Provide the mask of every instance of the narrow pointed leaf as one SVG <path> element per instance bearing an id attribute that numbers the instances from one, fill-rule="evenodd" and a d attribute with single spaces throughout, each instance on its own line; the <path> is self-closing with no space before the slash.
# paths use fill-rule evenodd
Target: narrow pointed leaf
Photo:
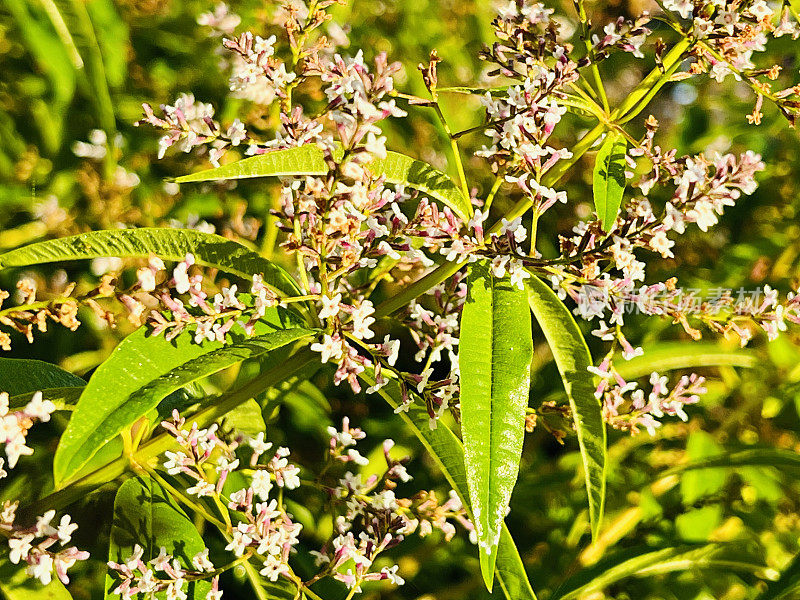
<path id="1" fill-rule="evenodd" d="M 130 479 L 124 482 L 117 492 L 114 504 L 113 522 L 110 534 L 108 560 L 117 563 L 123 563 L 133 554 L 136 544 L 143 549 L 142 561 L 147 562 L 157 557 L 162 547 L 177 560 L 183 569 L 194 570 L 191 559 L 206 547 L 204 541 L 188 516 L 182 509 L 156 481 L 148 477 Z M 209 580 L 190 581 L 184 590 L 187 594 L 187 600 L 203 600 L 211 588 Z M 116 599 L 120 597 L 111 592 L 119 582 L 107 574 L 105 588 L 105 599 Z M 166 597 L 166 593 L 162 592 L 153 596 L 160 600 Z"/>
<path id="2" fill-rule="evenodd" d="M 530 307 L 546 338 L 563 381 L 573 414 L 582 459 L 589 502 L 590 520 L 593 540 L 597 538 L 604 510 L 606 486 L 607 443 L 605 426 L 599 401 L 595 397 L 592 376 L 587 369 L 593 364 L 587 345 L 572 315 L 548 285 L 533 275 L 528 281 Z"/>
<path id="3" fill-rule="evenodd" d="M 288 295 L 300 295 L 301 291 L 291 276 L 279 267 L 238 243 L 217 235 L 191 230 L 164 228 L 141 228 L 137 229 L 103 230 L 31 244 L 0 255 L 0 268 L 21 267 L 44 263 L 90 259 L 101 257 L 147 257 L 152 254 L 168 261 L 182 261 L 188 253 L 193 254 L 198 265 L 216 268 L 222 271 L 246 279 L 251 279 L 254 274 L 261 274 L 266 284 Z"/>
<path id="4" fill-rule="evenodd" d="M 446 424 L 439 420 L 436 429 L 430 429 L 428 412 L 421 404 L 413 404 L 409 409 L 398 413 L 417 437 L 441 470 L 448 483 L 471 513 L 464 457 L 464 448 L 462 443 Z M 496 584 L 499 589 L 492 597 L 504 597 L 508 600 L 536 600 L 536 596 L 531 586 L 521 559 L 513 539 L 505 524 L 502 524 L 495 565 Z M 377 391 L 394 410 L 403 404 L 400 389 L 396 381 L 390 380 L 388 384 Z M 359 375 L 370 386 L 375 384 L 373 372 L 368 370 Z"/>
<path id="5" fill-rule="evenodd" d="M 733 569 L 747 571 L 763 570 L 766 566 L 727 560 L 719 554 L 726 547 L 721 544 L 708 544 L 700 546 L 683 546 L 660 548 L 631 548 L 618 553 L 577 574 L 559 588 L 553 596 L 553 600 L 569 600 L 588 597 L 628 577 L 650 575 L 677 571 L 716 567 L 727 571 Z"/>
<path id="6" fill-rule="evenodd" d="M 635 357 L 628 361 L 615 361 L 615 366 L 622 377 L 626 379 L 633 379 L 649 375 L 654 371 L 660 372 L 679 369 L 685 369 L 703 367 L 721 367 L 726 366 L 752 368 L 756 366 L 757 360 L 756 355 L 751 351 L 739 348 L 732 350 L 727 350 L 714 343 L 694 342 L 665 342 L 648 349 L 645 355 Z"/>
<path id="7" fill-rule="evenodd" d="M 216 168 L 206 170 L 176 178 L 176 183 L 182 183 L 276 176 L 309 175 L 324 175 L 328 173 L 328 168 L 325 162 L 323 152 L 316 144 L 309 144 L 300 147 L 278 150 L 251 157 Z M 451 178 L 426 163 L 395 152 L 388 152 L 386 159 L 376 159 L 366 165 L 375 176 L 384 176 L 387 182 L 394 184 L 402 184 L 422 192 L 450 207 L 459 217 L 467 219 L 472 213 L 471 204 Z"/>
<path id="8" fill-rule="evenodd" d="M 24 359 L 0 358 L 0 392 L 6 392 L 11 396 L 22 395 L 53 388 L 81 387 L 86 383 L 83 379 L 52 364 L 38 360 Z"/>
<path id="9" fill-rule="evenodd" d="M 287 310 L 273 309 L 259 322 L 254 337 L 238 339 L 228 345 L 218 342 L 194 343 L 191 335 L 181 335 L 169 342 L 162 336 L 150 336 L 143 327 L 129 335 L 94 373 L 76 406 L 69 424 L 62 437 L 54 457 L 54 475 L 56 486 L 61 487 L 83 467 L 96 452 L 125 429 L 158 405 L 159 401 L 178 389 L 247 359 L 255 357 L 309 335 L 310 331 L 300 327 Z"/>
<path id="10" fill-rule="evenodd" d="M 593 193 L 596 212 L 605 231 L 609 231 L 613 226 L 622 203 L 624 189 L 626 185 L 625 170 L 626 166 L 625 159 L 627 144 L 625 137 L 618 133 L 609 133 L 597 155 L 594 169 L 593 184 Z"/>
<path id="11" fill-rule="evenodd" d="M 472 266 L 468 279 L 468 296 L 462 312 L 459 359 L 462 430 L 469 495 L 479 542 L 482 571 L 487 588 L 491 590 L 498 540 L 518 473 L 525 430 L 525 418 L 530 386 L 530 364 L 532 357 L 531 319 L 525 292 L 511 285 L 508 280 L 495 278 L 486 263 L 477 263 Z"/>

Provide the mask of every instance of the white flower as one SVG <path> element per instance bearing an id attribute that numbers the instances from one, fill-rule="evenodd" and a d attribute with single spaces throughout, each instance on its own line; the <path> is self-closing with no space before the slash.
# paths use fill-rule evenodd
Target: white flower
<path id="1" fill-rule="evenodd" d="M 227 131 L 227 136 L 230 140 L 232 146 L 238 146 L 241 142 L 247 138 L 247 135 L 243 124 L 237 117 Z"/>
<path id="2" fill-rule="evenodd" d="M 374 323 L 375 319 L 370 315 L 374 313 L 373 303 L 368 300 L 364 300 L 352 313 L 353 331 L 353 335 L 360 339 L 368 339 L 374 336 L 374 333 L 369 329 L 370 325 Z"/>
<path id="3" fill-rule="evenodd" d="M 394 565 L 389 568 L 385 567 L 381 570 L 381 574 L 388 580 L 392 583 L 399 586 L 404 584 L 405 580 L 397 574 L 399 566 L 398 565 Z"/>
<path id="4" fill-rule="evenodd" d="M 50 524 L 55 515 L 55 510 L 51 509 L 38 518 L 36 524 L 35 533 L 37 537 L 48 537 L 55 534 L 58 531 Z"/>
<path id="5" fill-rule="evenodd" d="M 260 455 L 268 451 L 272 446 L 272 442 L 265 442 L 264 437 L 266 436 L 262 430 L 255 438 L 250 438 L 248 441 L 248 445 L 250 445 L 256 455 Z"/>
<path id="6" fill-rule="evenodd" d="M 675 242 L 669 239 L 666 234 L 666 231 L 662 230 L 658 230 L 651 239 L 649 243 L 650 247 L 655 251 L 661 254 L 662 258 L 672 258 L 674 255 L 670 249 L 674 246 Z"/>
<path id="7" fill-rule="evenodd" d="M 192 564 L 196 570 L 203 572 L 203 571 L 208 572 L 214 571 L 214 567 L 213 563 L 209 559 L 209 549 L 205 548 L 204 550 L 196 554 L 192 559 Z"/>
<path id="8" fill-rule="evenodd" d="M 332 359 L 336 361 L 341 358 L 343 353 L 341 340 L 338 337 L 334 338 L 329 334 L 325 334 L 322 343 L 315 343 L 310 346 L 310 350 L 321 353 L 321 362 L 325 363 Z"/>
<path id="9" fill-rule="evenodd" d="M 209 482 L 205 481 L 198 481 L 196 485 L 186 489 L 186 492 L 190 494 L 196 495 L 199 497 L 209 496 L 213 496 L 215 492 L 215 486 Z"/>
<path id="10" fill-rule="evenodd" d="M 342 297 L 341 293 L 337 293 L 335 296 L 331 297 L 324 295 L 321 298 L 322 308 L 318 315 L 320 319 L 325 319 L 337 316 L 340 310 L 339 305 Z"/>
<path id="11" fill-rule="evenodd" d="M 41 553 L 37 553 L 33 562 L 29 562 L 26 572 L 40 581 L 42 585 L 47 585 L 52 581 L 53 559 L 49 554 L 43 552 Z"/>
<path id="12" fill-rule="evenodd" d="M 69 515 L 63 515 L 59 523 L 57 530 L 57 534 L 59 539 L 62 544 L 67 544 L 71 540 L 71 536 L 74 531 L 78 529 L 78 524 L 71 523 L 71 519 Z"/>
<path id="13" fill-rule="evenodd" d="M 54 403 L 48 400 L 43 400 L 43 396 L 41 391 L 37 391 L 33 396 L 24 409 L 25 414 L 34 419 L 37 419 L 42 422 L 46 422 L 50 420 L 50 415 L 55 409 Z"/>
<path id="14" fill-rule="evenodd" d="M 34 534 L 28 534 L 18 538 L 11 538 L 8 542 L 10 550 L 9 558 L 12 563 L 17 564 L 22 560 L 26 560 L 32 547 L 30 542 L 34 540 Z"/>
<path id="15" fill-rule="evenodd" d="M 389 335 L 386 335 L 383 342 L 384 348 L 387 354 L 387 361 L 390 366 L 394 366 L 399 355 L 400 344 L 400 340 L 390 340 Z"/>
<path id="16" fill-rule="evenodd" d="M 257 470 L 253 473 L 251 486 L 255 494 L 259 496 L 264 501 L 268 500 L 269 493 L 272 487 L 271 475 L 268 471 L 262 470 Z"/>

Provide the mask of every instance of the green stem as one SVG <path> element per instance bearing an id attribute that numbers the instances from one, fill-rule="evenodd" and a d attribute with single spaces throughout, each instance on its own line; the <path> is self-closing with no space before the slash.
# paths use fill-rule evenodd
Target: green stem
<path id="1" fill-rule="evenodd" d="M 581 38 L 583 39 L 587 52 L 586 56 L 590 61 L 590 68 L 596 88 L 603 105 L 605 112 L 608 113 L 610 109 L 606 93 L 598 67 L 594 59 L 595 58 L 593 49 L 589 34 L 588 18 L 585 9 L 584 0 L 576 0 L 575 4 L 579 17 L 581 25 Z"/>
<path id="2" fill-rule="evenodd" d="M 171 495 L 177 500 L 203 517 L 207 521 L 211 523 L 221 530 L 226 530 L 226 525 L 212 515 L 201 505 L 193 500 L 177 489 L 160 476 L 156 470 L 152 468 L 146 468 L 147 473 L 153 478 Z"/>
<path id="3" fill-rule="evenodd" d="M 249 581 L 255 593 L 258 600 L 270 600 L 269 596 L 262 583 L 261 576 L 254 566 L 247 560 L 242 563 Z"/>
<path id="4" fill-rule="evenodd" d="M 484 208 L 484 214 L 488 217 L 489 212 L 494 199 L 500 188 L 504 180 L 506 170 L 501 168 L 497 175 L 494 183 L 485 201 Z"/>

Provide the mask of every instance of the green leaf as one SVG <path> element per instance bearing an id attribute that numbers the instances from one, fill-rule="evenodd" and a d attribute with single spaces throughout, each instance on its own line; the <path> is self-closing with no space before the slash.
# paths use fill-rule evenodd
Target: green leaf
<path id="1" fill-rule="evenodd" d="M 800 553 L 794 557 L 786 568 L 781 573 L 778 579 L 769 583 L 766 590 L 755 599 L 757 600 L 777 600 L 790 598 L 789 593 L 800 590 Z"/>
<path id="2" fill-rule="evenodd" d="M 400 411 L 399 415 L 414 433 L 436 463 L 450 486 L 460 497 L 464 506 L 469 509 L 470 505 L 464 458 L 464 448 L 461 442 L 445 423 L 440 420 L 435 430 L 429 427 L 429 416 L 424 406 L 417 403 L 411 405 L 407 411 Z M 532 589 L 523 564 L 513 539 L 504 523 L 502 523 L 495 567 L 496 580 L 502 595 L 508 600 L 536 600 L 536 595 Z M 403 403 L 399 385 L 396 380 L 391 380 L 377 392 L 396 411 Z M 374 374 L 369 369 L 358 375 L 370 386 L 375 385 Z"/>
<path id="3" fill-rule="evenodd" d="M 264 283 L 290 296 L 300 295 L 301 291 L 294 280 L 284 270 L 238 243 L 217 235 L 191 230 L 163 228 L 140 228 L 136 229 L 104 230 L 86 233 L 32 244 L 0 255 L 0 268 L 21 267 L 44 263 L 90 259 L 101 257 L 147 257 L 152 254 L 168 261 L 182 261 L 188 253 L 193 254 L 197 264 L 214 268 L 250 280 L 255 273 L 263 275 Z"/>
<path id="4" fill-rule="evenodd" d="M 530 307 L 546 338 L 563 381 L 573 414 L 583 465 L 588 496 L 592 538 L 597 539 L 604 509 L 606 490 L 607 446 L 606 429 L 599 401 L 594 396 L 595 388 L 592 377 L 587 369 L 593 364 L 587 345 L 572 315 L 549 286 L 533 275 L 528 281 Z"/>
<path id="5" fill-rule="evenodd" d="M 0 358 L 0 392 L 6 392 L 11 396 L 21 395 L 52 388 L 83 387 L 86 382 L 82 379 L 52 364 L 38 360 L 24 359 Z"/>
<path id="6" fill-rule="evenodd" d="M 524 290 L 519 290 L 506 279 L 498 279 L 493 276 L 487 263 L 473 264 L 468 277 L 468 296 L 462 312 L 459 359 L 462 429 L 469 494 L 480 548 L 481 568 L 487 588 L 491 590 L 498 540 L 518 473 L 525 430 L 525 419 L 530 387 L 530 365 L 532 358 L 531 318 Z"/>
<path id="7" fill-rule="evenodd" d="M 625 155 L 627 148 L 627 141 L 622 134 L 613 132 L 608 134 L 596 157 L 593 179 L 593 193 L 596 212 L 601 221 L 604 231 L 610 231 L 613 226 L 620 208 L 626 183 L 625 172 Z"/>
<path id="8" fill-rule="evenodd" d="M 274 151 L 251 157 L 216 168 L 206 170 L 176 178 L 176 183 L 182 183 L 276 176 L 325 175 L 328 171 L 323 152 L 316 144 L 308 144 L 298 147 Z M 449 207 L 462 219 L 468 219 L 472 213 L 470 200 L 464 196 L 459 187 L 444 173 L 435 169 L 426 163 L 395 152 L 388 152 L 386 159 L 378 159 L 366 164 L 373 174 L 385 177 L 388 183 L 402 184 L 425 193 Z M 337 157 L 341 157 L 340 150 Z"/>
<path id="9" fill-rule="evenodd" d="M 166 548 L 166 552 L 173 555 L 185 569 L 194 570 L 190 560 L 207 546 L 187 515 L 154 479 L 146 477 L 129 479 L 122 484 L 117 493 L 114 504 L 113 522 L 110 534 L 109 561 L 123 563 L 133 554 L 135 545 L 139 545 L 143 550 L 142 560 L 146 562 L 158 556 L 161 547 Z M 201 580 L 188 583 L 187 593 L 188 600 L 203 600 L 211 587 L 209 580 Z M 105 598 L 110 600 L 119 599 L 111 591 L 117 586 L 110 569 L 106 577 Z M 154 595 L 160 600 L 166 597 L 166 592 Z"/>
<path id="10" fill-rule="evenodd" d="M 638 356 L 628 361 L 615 361 L 615 366 L 622 377 L 626 379 L 634 379 L 649 375 L 654 371 L 660 372 L 672 370 L 705 367 L 719 367 L 726 366 L 752 368 L 756 366 L 757 359 L 754 353 L 743 349 L 727 350 L 714 343 L 696 342 L 665 342 L 648 349 L 644 355 Z"/>
<path id="11" fill-rule="evenodd" d="M 6 600 L 71 600 L 72 597 L 64 585 L 55 577 L 48 585 L 44 586 L 26 572 L 27 563 L 22 560 L 20 564 L 14 565 L 5 557 L 0 562 L 0 596 Z"/>
<path id="12" fill-rule="evenodd" d="M 237 339 L 227 346 L 219 342 L 194 343 L 191 335 L 180 335 L 170 342 L 162 336 L 152 336 L 143 328 L 137 330 L 120 343 L 111 355 L 94 373 L 76 406 L 68 426 L 62 436 L 54 457 L 54 476 L 56 487 L 60 488 L 81 469 L 97 451 L 121 432 L 158 405 L 159 401 L 178 389 L 247 359 L 258 356 L 309 335 L 310 331 L 298 326 L 290 317 L 292 313 L 279 308 L 271 310 L 257 326 L 254 337 Z"/>
<path id="13" fill-rule="evenodd" d="M 754 571 L 764 570 L 766 566 L 718 558 L 718 553 L 726 547 L 721 544 L 689 545 L 656 549 L 649 547 L 630 548 L 607 558 L 580 572 L 563 584 L 553 595 L 553 600 L 566 600 L 587 597 L 608 587 L 627 577 L 659 574 L 690 569 L 715 568 L 727 570 Z"/>

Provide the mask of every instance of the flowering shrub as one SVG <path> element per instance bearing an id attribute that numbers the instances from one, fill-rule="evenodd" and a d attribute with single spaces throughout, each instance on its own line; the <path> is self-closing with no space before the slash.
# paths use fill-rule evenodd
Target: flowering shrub
<path id="1" fill-rule="evenodd" d="M 659 119 L 649 112 L 662 94 L 687 81 L 735 82 L 752 100 L 753 110 L 736 118 L 756 128 L 773 107 L 791 128 L 800 114 L 800 86 L 783 64 L 770 64 L 770 45 L 798 39 L 800 29 L 794 7 L 758 0 L 665 1 L 647 12 L 596 26 L 582 0 L 563 15 L 547 2 L 502 1 L 491 23 L 493 39 L 478 54 L 487 70 L 479 87 L 440 86 L 440 56 L 433 48 L 415 76 L 387 53 L 351 46 L 345 28 L 331 19 L 344 0 L 285 1 L 255 33 L 223 3 L 196 17 L 196 27 L 219 44 L 219 60 L 237 116 L 185 92 L 157 109 L 145 102 L 138 135 L 158 134 L 157 158 L 180 161 L 182 174 L 164 185 L 167 195 L 198 187 L 226 196 L 255 178 L 269 189 L 263 224 L 237 214 L 222 236 L 205 220 L 153 224 L 122 219 L 107 227 L 15 246 L 0 256 L 0 267 L 13 271 L 14 299 L 0 311 L 0 346 L 8 353 L 45 335 L 53 322 L 79 334 L 87 326 L 129 332 L 84 380 L 49 363 L 6 358 L 0 402 L 0 443 L 19 483 L 5 491 L 0 526 L 13 583 L 0 589 L 12 598 L 33 579 L 64 597 L 72 574 L 106 566 L 105 597 L 215 600 L 250 592 L 258 598 L 350 598 L 405 584 L 404 557 L 430 536 L 440 541 L 463 540 L 488 592 L 510 599 L 535 598 L 536 583 L 505 522 L 529 438 L 543 431 L 558 443 L 575 440 L 586 509 L 569 536 L 591 544 L 550 598 L 589 597 L 624 577 L 688 560 L 754 572 L 770 582 L 762 598 L 776 598 L 794 588 L 796 562 L 780 577 L 769 565 L 724 559 L 719 545 L 656 547 L 605 572 L 591 566 L 624 526 L 603 527 L 608 490 L 620 452 L 609 452 L 609 441 L 631 433 L 637 445 L 690 418 L 712 386 L 695 368 L 749 366 L 750 355 L 731 349 L 689 360 L 677 350 L 647 364 L 649 340 L 635 329 L 644 318 L 693 341 L 712 336 L 746 347 L 752 339 L 782 340 L 800 323 L 800 294 L 770 288 L 704 291 L 683 282 L 690 273 L 664 274 L 661 262 L 678 258 L 688 232 L 712 233 L 726 210 L 743 210 L 768 165 L 755 150 L 705 147 L 685 155 L 663 141 Z M 73 144 L 73 154 L 86 160 L 101 206 L 139 186 L 140 176 L 116 164 L 126 152 L 110 125 Z M 68 507 L 113 481 L 105 555 L 80 549 Z M 403 121 L 410 130 L 432 118 L 445 141 L 449 169 L 389 149 L 386 131 Z M 430 489 L 417 485 L 417 451 L 389 440 L 366 446 L 360 420 L 375 403 L 389 407 L 380 432 L 411 432 L 442 475 Z M 276 414 L 300 395 L 317 403 L 310 417 L 325 437 L 302 435 L 290 445 Z M 52 481 L 24 493 L 29 430 L 41 428 L 44 438 L 35 454 L 52 454 Z M 556 400 L 533 398 L 541 352 L 551 355 L 563 386 Z M 481 105 L 483 122 L 457 131 L 446 115 L 444 97 Z M 91 283 L 63 274 L 44 281 L 33 267 L 88 260 L 95 274 Z M 614 65 L 646 60 L 653 68 L 612 95 Z M 315 387 L 319 380 L 351 413 L 338 428 L 319 415 L 330 400 Z M 41 222 L 63 221 L 57 200 L 39 207 Z M 592 191 L 564 184 L 587 169 Z M 192 172 L 190 165 L 207 161 L 213 166 Z M 585 208 L 562 218 L 571 203 Z M 660 372 L 687 369 L 675 378 Z"/>

